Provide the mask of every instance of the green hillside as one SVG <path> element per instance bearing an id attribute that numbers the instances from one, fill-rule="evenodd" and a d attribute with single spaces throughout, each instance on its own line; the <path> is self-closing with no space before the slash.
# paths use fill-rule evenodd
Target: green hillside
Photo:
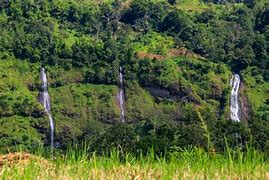
<path id="1" fill-rule="evenodd" d="M 226 146 L 244 150 L 246 144 L 250 143 L 260 151 L 268 151 L 269 143 L 269 30 L 269 4 L 263 1 L 250 1 L 237 3 L 191 0 L 146 0 L 105 1 L 81 0 L 61 0 L 43 1 L 37 0 L 11 1 L 1 0 L 0 5 L 0 147 L 1 152 L 15 151 L 19 148 L 30 151 L 40 146 L 49 147 L 50 126 L 47 114 L 38 100 L 38 93 L 41 89 L 41 82 L 39 78 L 40 68 L 45 67 L 48 78 L 48 90 L 51 97 L 51 112 L 55 125 L 55 146 L 58 151 L 65 151 L 68 147 L 81 146 L 86 143 L 91 147 L 89 151 L 101 152 L 114 147 L 126 152 L 146 152 L 153 146 L 157 154 L 162 154 L 171 147 L 186 147 L 195 146 L 210 151 L 223 152 Z M 241 122 L 235 122 L 230 119 L 231 76 L 235 73 L 239 74 L 241 78 L 239 94 Z M 125 123 L 121 122 L 121 111 L 117 97 L 119 89 L 119 67 L 123 68 Z"/>

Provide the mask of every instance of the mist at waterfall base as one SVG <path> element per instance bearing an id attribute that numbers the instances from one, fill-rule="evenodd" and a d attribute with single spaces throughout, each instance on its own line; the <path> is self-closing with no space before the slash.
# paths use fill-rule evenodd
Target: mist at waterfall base
<path id="1" fill-rule="evenodd" d="M 44 68 L 41 68 L 40 74 L 40 78 L 42 85 L 41 84 L 41 89 L 39 93 L 39 101 L 43 106 L 46 113 L 49 119 L 50 125 L 50 139 L 51 147 L 54 147 L 54 124 L 53 119 L 51 113 L 50 94 L 49 96 L 48 89 L 47 76 Z"/>
<path id="2" fill-rule="evenodd" d="M 240 122 L 240 117 L 239 119 L 240 115 L 239 110 L 238 93 L 240 85 L 240 76 L 238 74 L 234 74 L 236 75 L 233 75 L 231 80 L 230 83 L 230 84 L 232 87 L 230 102 L 230 116 L 233 121 Z"/>
<path id="3" fill-rule="evenodd" d="M 119 72 L 119 91 L 117 97 L 119 102 L 121 113 L 121 121 L 124 122 L 125 122 L 125 117 L 124 102 L 124 93 L 123 80 L 122 67 L 120 67 Z"/>

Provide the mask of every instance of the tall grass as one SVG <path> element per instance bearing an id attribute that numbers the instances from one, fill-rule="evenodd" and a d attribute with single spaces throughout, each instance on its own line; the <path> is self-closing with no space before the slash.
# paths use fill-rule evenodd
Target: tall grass
<path id="1" fill-rule="evenodd" d="M 109 154 L 97 155 L 94 153 L 89 156 L 87 148 L 81 149 L 71 149 L 65 154 L 58 154 L 47 159 L 42 158 L 44 152 L 39 151 L 40 154 L 33 156 L 28 163 L 23 163 L 19 165 L 11 166 L 4 166 L 0 171 L 0 175 L 2 179 L 94 179 L 155 179 L 177 179 L 181 178 L 186 179 L 202 179 L 206 178 L 213 179 L 243 179 L 247 178 L 258 179 L 269 179 L 269 169 L 268 162 L 261 153 L 250 147 L 244 152 L 237 150 L 235 151 L 228 148 L 224 154 L 210 154 L 199 148 L 190 148 L 188 149 L 174 148 L 164 157 L 159 157 L 155 155 L 152 148 L 147 155 L 135 155 L 128 153 L 123 154 L 120 150 L 112 149 Z"/>

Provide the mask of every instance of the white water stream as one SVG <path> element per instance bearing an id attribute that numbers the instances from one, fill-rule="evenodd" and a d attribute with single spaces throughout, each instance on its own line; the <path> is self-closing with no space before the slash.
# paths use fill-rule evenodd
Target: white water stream
<path id="1" fill-rule="evenodd" d="M 41 90 L 39 93 L 39 101 L 43 106 L 48 116 L 50 123 L 50 139 L 51 147 L 55 146 L 54 145 L 54 122 L 51 114 L 51 110 L 50 97 L 48 91 L 47 74 L 46 76 L 45 69 L 43 68 L 41 68 L 40 75 L 40 79 L 42 83 Z"/>
<path id="2" fill-rule="evenodd" d="M 239 111 L 240 109 L 239 110 L 238 95 L 239 97 L 238 93 L 240 85 L 240 76 L 238 74 L 234 74 L 236 75 L 233 75 L 231 80 L 230 83 L 230 84 L 232 87 L 230 102 L 230 116 L 233 121 L 240 122 L 240 117 L 239 119 L 240 115 Z"/>
<path id="3" fill-rule="evenodd" d="M 118 95 L 118 99 L 120 107 L 121 113 L 121 121 L 124 122 L 125 122 L 125 117 L 124 102 L 124 91 L 123 80 L 122 67 L 120 67 L 119 72 L 119 79 L 120 85 Z"/>

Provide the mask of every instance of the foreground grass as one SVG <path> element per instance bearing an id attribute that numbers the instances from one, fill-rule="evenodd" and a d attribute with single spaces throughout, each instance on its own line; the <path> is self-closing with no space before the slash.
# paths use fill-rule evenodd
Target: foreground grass
<path id="1" fill-rule="evenodd" d="M 197 148 L 190 150 L 177 150 L 170 154 L 169 153 L 169 158 L 157 158 L 152 151 L 146 156 L 135 157 L 129 154 L 122 155 L 119 151 L 111 151 L 109 155 L 98 156 L 94 154 L 89 157 L 86 152 L 72 151 L 64 155 L 58 155 L 54 158 L 45 159 L 39 156 L 31 156 L 28 162 L 18 163 L 14 165 L 7 164 L 1 168 L 0 173 L 1 179 L 269 179 L 269 168 L 268 163 L 261 154 L 254 150 L 248 150 L 244 153 L 237 151 L 230 151 L 223 155 L 217 154 L 209 154 L 202 150 Z"/>

